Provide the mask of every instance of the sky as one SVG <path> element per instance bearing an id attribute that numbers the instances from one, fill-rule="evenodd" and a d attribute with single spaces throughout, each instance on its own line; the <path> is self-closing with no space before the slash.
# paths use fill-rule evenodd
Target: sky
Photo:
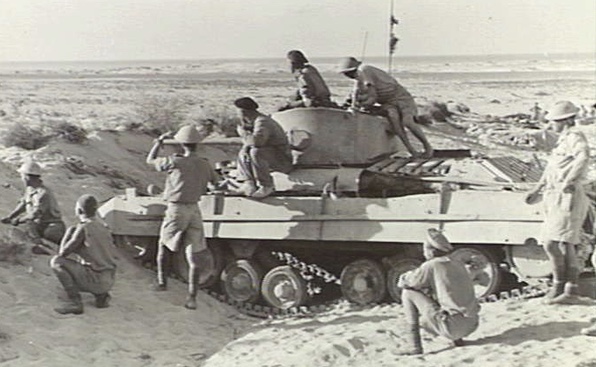
<path id="1" fill-rule="evenodd" d="M 0 61 L 140 60 L 161 59 L 261 58 L 282 57 L 291 49 L 301 49 L 308 57 L 387 56 L 391 0 L 0 0 Z M 394 0 L 394 16 L 400 20 L 394 31 L 399 40 L 396 53 L 405 56 L 568 53 L 585 52 L 596 53 L 596 0 Z"/>

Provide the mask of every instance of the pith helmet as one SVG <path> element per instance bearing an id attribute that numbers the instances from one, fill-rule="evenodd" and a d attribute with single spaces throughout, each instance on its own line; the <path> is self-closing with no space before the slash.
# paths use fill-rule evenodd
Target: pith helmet
<path id="1" fill-rule="evenodd" d="M 547 114 L 547 118 L 552 121 L 553 120 L 562 120 L 574 116 L 579 112 L 579 108 L 575 106 L 572 102 L 568 101 L 560 101 L 555 103 L 551 110 Z"/>
<path id="2" fill-rule="evenodd" d="M 449 252 L 453 250 L 452 246 L 446 237 L 438 230 L 434 228 L 430 228 L 427 232 L 427 237 L 425 243 L 436 249 L 440 250 L 444 252 Z"/>
<path id="3" fill-rule="evenodd" d="M 26 162 L 22 164 L 18 170 L 19 173 L 24 174 L 36 176 L 41 176 L 42 172 L 41 167 L 36 163 L 32 161 L 26 161 Z"/>
<path id="4" fill-rule="evenodd" d="M 353 57 L 347 57 L 343 59 L 342 59 L 339 66 L 340 70 L 339 72 L 342 73 L 347 73 L 356 70 L 361 63 L 361 62 L 356 59 Z"/>
<path id="5" fill-rule="evenodd" d="M 178 131 L 174 136 L 175 142 L 186 144 L 196 144 L 201 140 L 201 136 L 197 129 L 192 125 L 186 125 L 181 127 Z"/>

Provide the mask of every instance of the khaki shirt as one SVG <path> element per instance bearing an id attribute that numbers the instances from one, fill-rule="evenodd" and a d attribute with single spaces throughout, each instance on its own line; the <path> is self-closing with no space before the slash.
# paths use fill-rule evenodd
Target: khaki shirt
<path id="1" fill-rule="evenodd" d="M 560 135 L 556 146 L 551 153 L 547 166 L 544 173 L 544 178 L 547 189 L 557 188 L 562 189 L 567 185 L 578 184 L 582 184 L 586 178 L 589 166 L 589 146 L 585 135 L 580 131 L 567 130 Z"/>
<path id="2" fill-rule="evenodd" d="M 217 179 L 214 170 L 208 160 L 193 153 L 188 156 L 174 155 L 167 157 L 157 158 L 155 164 L 156 170 L 169 173 L 166 180 L 163 197 L 167 202 L 188 204 L 198 202 L 203 194 L 207 192 L 207 186 L 209 182 L 215 183 Z"/>
<path id="3" fill-rule="evenodd" d="M 303 68 L 296 70 L 294 74 L 298 87 L 297 93 L 301 98 L 305 107 L 310 107 L 316 104 L 316 102 L 330 101 L 330 91 L 317 69 L 314 66 L 307 64 Z"/>
<path id="4" fill-rule="evenodd" d="M 361 64 L 358 68 L 354 88 L 354 101 L 361 101 L 371 95 L 375 96 L 374 102 L 380 104 L 395 103 L 399 101 L 408 102 L 414 101 L 412 95 L 402 86 L 391 75 L 384 71 L 371 65 Z"/>
<path id="5" fill-rule="evenodd" d="M 480 309 L 478 302 L 475 295 L 473 283 L 463 263 L 454 259 L 447 255 L 433 258 L 425 262 L 418 268 L 404 276 L 404 286 L 420 290 L 429 290 L 435 300 L 437 301 L 441 308 L 451 314 L 459 313 L 468 317 L 477 315 Z"/>
<path id="6" fill-rule="evenodd" d="M 25 205 L 25 213 L 34 220 L 37 220 L 41 223 L 46 223 L 61 222 L 61 213 L 56 199 L 52 191 L 43 185 L 36 187 L 27 186 L 24 195 L 21 199 L 21 204 Z"/>
<path id="7" fill-rule="evenodd" d="M 276 146 L 284 148 L 285 147 L 289 148 L 288 140 L 285 132 L 281 126 L 274 120 L 270 117 L 262 114 L 260 114 L 255 120 L 251 130 L 245 126 L 239 126 L 239 134 L 243 139 L 244 145 L 257 147 Z"/>
<path id="8" fill-rule="evenodd" d="M 96 271 L 111 270 L 115 269 L 116 265 L 111 234 L 107 227 L 102 223 L 95 219 L 90 219 L 77 224 L 83 228 L 85 238 L 83 244 L 75 251 L 84 261 L 84 263 L 89 264 L 92 269 Z"/>

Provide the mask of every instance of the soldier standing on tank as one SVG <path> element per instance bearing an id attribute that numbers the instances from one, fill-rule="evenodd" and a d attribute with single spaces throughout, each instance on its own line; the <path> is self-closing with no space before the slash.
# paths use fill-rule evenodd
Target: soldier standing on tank
<path id="1" fill-rule="evenodd" d="M 246 196 L 259 199 L 267 197 L 275 191 L 274 184 L 270 171 L 276 171 L 287 173 L 292 170 L 292 155 L 286 134 L 278 122 L 258 111 L 259 105 L 248 96 L 235 100 L 234 105 L 239 109 L 241 122 L 236 129 L 243 141 L 243 145 L 239 152 L 237 162 L 239 175 L 238 180 L 244 183 L 237 191 Z"/>
<path id="2" fill-rule="evenodd" d="M 475 296 L 473 282 L 464 264 L 450 255 L 454 249 L 442 233 L 435 229 L 429 229 L 427 238 L 423 245 L 423 251 L 426 261 L 415 270 L 402 274 L 397 285 L 402 289 L 402 302 L 409 325 L 410 350 L 404 354 L 423 354 L 423 349 L 420 334 L 420 327 L 435 335 L 440 335 L 453 341 L 455 346 L 463 345 L 462 339 L 476 330 L 479 324 L 479 314 L 480 306 Z"/>
<path id="3" fill-rule="evenodd" d="M 61 218 L 61 213 L 56 199 L 53 193 L 49 188 L 45 186 L 41 178 L 42 172 L 41 167 L 36 162 L 29 160 L 22 164 L 18 171 L 25 186 L 25 190 L 24 194 L 13 211 L 7 216 L 1 219 L 2 223 L 17 226 L 21 224 L 26 225 L 27 231 L 37 242 L 31 251 L 37 254 L 49 254 L 44 245 L 41 239 L 46 239 L 58 245 L 59 244 L 65 231 L 65 225 Z"/>
<path id="4" fill-rule="evenodd" d="M 291 71 L 295 78 L 298 88 L 295 94 L 279 111 L 300 107 L 334 107 L 335 105 L 330 98 L 330 91 L 328 87 L 318 71 L 314 66 L 310 64 L 308 60 L 300 50 L 290 50 L 287 55 L 290 65 Z"/>
<path id="5" fill-rule="evenodd" d="M 199 156 L 196 152 L 200 138 L 200 134 L 194 126 L 188 125 L 180 128 L 169 143 L 178 143 L 182 148 L 184 153 L 163 157 L 157 157 L 158 153 L 165 140 L 170 137 L 169 133 L 161 135 L 155 142 L 145 161 L 161 172 L 166 172 L 167 176 L 163 195 L 167 205 L 160 231 L 157 256 L 157 281 L 154 289 L 164 292 L 167 288 L 167 274 L 170 270 L 172 253 L 183 250 L 189 266 L 188 281 L 188 295 L 184 306 L 189 309 L 196 309 L 196 298 L 198 282 L 197 253 L 207 249 L 201 212 L 198 203 L 207 189 L 209 183 L 216 184 L 217 176 L 207 159 Z"/>
<path id="6" fill-rule="evenodd" d="M 62 240 L 58 254 L 51 259 L 50 265 L 68 295 L 69 301 L 64 305 L 54 310 L 61 314 L 82 314 L 84 310 L 80 292 L 89 292 L 95 296 L 95 304 L 97 308 L 108 308 L 111 297 L 109 293 L 115 281 L 116 267 L 114 248 L 111 233 L 105 224 L 96 219 L 98 204 L 94 196 L 85 194 L 78 198 L 75 207 L 75 212 L 80 221 L 68 229 Z M 78 254 L 80 261 L 68 258 L 69 254 Z"/>
<path id="7" fill-rule="evenodd" d="M 542 190 L 544 205 L 543 244 L 552 266 L 553 286 L 546 296 L 546 303 L 551 304 L 573 303 L 581 300 L 578 294 L 578 283 L 580 267 L 576 253 L 576 247 L 580 242 L 580 235 L 589 207 L 589 200 L 584 190 L 583 185 L 589 166 L 589 148 L 587 140 L 583 133 L 572 128 L 575 124 L 575 117 L 579 110 L 574 104 L 568 101 L 561 101 L 556 103 L 546 117 L 552 122 L 556 132 L 560 134 L 556 146 L 552 151 L 547 165 L 540 180 L 524 199 L 530 204 L 538 202 Z"/>
<path id="8" fill-rule="evenodd" d="M 415 157 L 421 156 L 427 158 L 433 157 L 433 150 L 423 131 L 414 120 L 417 114 L 417 106 L 411 94 L 388 73 L 373 66 L 364 64 L 352 57 L 347 57 L 340 63 L 340 73 L 351 79 L 355 80 L 354 88 L 350 98 L 352 107 L 369 109 L 378 104 L 387 116 L 393 131 L 402 141 L 410 154 Z M 421 155 L 412 146 L 406 133 L 405 127 L 409 129 L 424 146 L 424 151 Z"/>

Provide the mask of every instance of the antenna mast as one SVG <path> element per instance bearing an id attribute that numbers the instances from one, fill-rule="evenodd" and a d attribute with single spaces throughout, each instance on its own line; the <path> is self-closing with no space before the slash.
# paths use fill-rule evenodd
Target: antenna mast
<path id="1" fill-rule="evenodd" d="M 400 40 L 395 36 L 394 31 L 394 26 L 398 25 L 399 23 L 398 19 L 394 17 L 394 0 L 390 0 L 390 13 L 389 36 L 389 46 L 388 67 L 388 71 L 390 75 L 392 71 L 392 58 L 396 48 L 397 42 Z"/>
<path id="2" fill-rule="evenodd" d="M 365 31 L 363 39 L 363 44 L 361 56 L 360 61 L 363 62 L 365 57 L 367 44 L 368 32 L 369 31 Z"/>

